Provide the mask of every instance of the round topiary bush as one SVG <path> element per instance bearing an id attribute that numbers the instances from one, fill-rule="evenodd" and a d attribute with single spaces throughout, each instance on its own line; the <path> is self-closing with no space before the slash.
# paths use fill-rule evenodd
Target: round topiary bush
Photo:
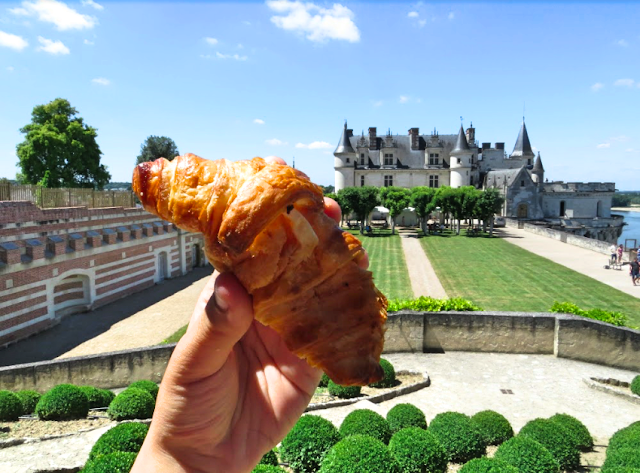
<path id="1" fill-rule="evenodd" d="M 89 409 L 99 408 L 109 406 L 103 404 L 103 396 L 100 389 L 96 388 L 92 386 L 79 386 L 79 388 L 86 396 L 88 400 L 89 404 Z"/>
<path id="2" fill-rule="evenodd" d="M 22 415 L 28 415 L 33 414 L 38 403 L 41 397 L 41 394 L 35 391 L 31 390 L 23 390 L 16 393 L 22 405 Z"/>
<path id="3" fill-rule="evenodd" d="M 99 456 L 106 455 L 116 452 L 126 452 L 138 454 L 139 451 L 149 430 L 148 426 L 144 424 L 135 422 L 121 423 L 106 432 L 96 441 L 91 450 L 89 456 L 89 460 L 93 460 Z"/>
<path id="4" fill-rule="evenodd" d="M 115 452 L 109 454 L 100 456 L 88 462 L 87 463 L 81 473 L 129 473 L 134 463 L 138 453 L 126 452 Z"/>
<path id="5" fill-rule="evenodd" d="M 631 383 L 630 388 L 633 394 L 640 396 L 640 375 L 636 375 L 638 376 L 635 376 Z"/>
<path id="6" fill-rule="evenodd" d="M 499 445 L 513 437 L 514 433 L 511 425 L 505 417 L 494 411 L 490 410 L 486 410 L 477 413 L 473 416 L 471 418 L 472 423 L 477 427 L 483 437 L 486 444 L 489 445 Z"/>
<path id="7" fill-rule="evenodd" d="M 389 443 L 389 450 L 398 464 L 402 473 L 421 473 L 425 472 L 434 473 L 444 473 L 447 469 L 447 454 L 436 439 L 430 432 L 418 427 L 408 427 L 395 433 L 392 437 Z"/>
<path id="8" fill-rule="evenodd" d="M 396 384 L 396 379 L 395 370 L 393 366 L 388 360 L 381 358 L 380 361 L 380 365 L 383 369 L 384 375 L 383 379 L 375 383 L 370 384 L 369 386 L 375 388 L 387 388 L 392 387 Z"/>
<path id="9" fill-rule="evenodd" d="M 64 420 L 79 419 L 87 416 L 89 409 L 89 404 L 86 396 L 79 387 L 68 384 L 62 384 L 56 386 L 47 392 L 40 398 L 35 411 L 38 417 L 42 420 Z"/>
<path id="10" fill-rule="evenodd" d="M 319 416 L 313 415 L 303 415 L 282 441 L 280 451 L 282 460 L 288 462 L 290 467 L 297 473 L 305 473 L 314 472 L 318 470 L 328 450 L 336 444 L 342 437 L 335 426 L 329 421 Z"/>
<path id="11" fill-rule="evenodd" d="M 328 385 L 328 391 L 331 395 L 336 396 L 343 399 L 347 399 L 356 398 L 360 396 L 361 390 L 361 386 L 342 386 L 335 383 L 331 380 L 329 380 Z"/>
<path id="12" fill-rule="evenodd" d="M 627 468 L 640 469 L 640 449 L 626 447 L 624 448 L 618 448 L 607 454 L 606 459 L 602 467 L 601 473 L 605 473 L 614 468 Z"/>
<path id="13" fill-rule="evenodd" d="M 523 436 L 516 436 L 499 446 L 494 456 L 495 459 L 504 461 L 514 466 L 522 473 L 559 473 L 560 467 L 558 463 L 547 449 L 538 442 L 529 437 Z"/>
<path id="14" fill-rule="evenodd" d="M 463 465 L 459 471 L 459 473 L 519 473 L 519 470 L 515 467 L 504 461 L 493 458 L 482 457 L 482 458 L 473 459 Z"/>
<path id="15" fill-rule="evenodd" d="M 327 373 L 323 373 L 320 381 L 318 387 L 327 387 L 330 380 L 330 378 L 325 374 Z"/>
<path id="16" fill-rule="evenodd" d="M 636 422 L 614 433 L 609 442 L 607 450 L 607 455 L 616 449 L 627 448 L 636 448 L 640 451 L 640 422 Z"/>
<path id="17" fill-rule="evenodd" d="M 100 407 L 108 407 L 115 397 L 115 393 L 108 389 L 99 389 L 100 393 L 102 397 L 102 406 Z"/>
<path id="18" fill-rule="evenodd" d="M 155 401 L 153 397 L 149 392 L 136 388 L 128 388 L 116 396 L 107 409 L 108 416 L 113 420 L 142 419 L 147 419 L 152 417 L 155 405 Z"/>
<path id="19" fill-rule="evenodd" d="M 574 470 L 578 468 L 580 464 L 580 453 L 575 442 L 568 431 L 558 423 L 553 422 L 547 419 L 538 418 L 528 422 L 519 432 L 518 436 L 527 436 L 537 441 L 541 444 L 549 451 L 560 466 L 561 470 Z"/>
<path id="20" fill-rule="evenodd" d="M 16 421 L 23 412 L 23 406 L 18 396 L 14 393 L 3 389 L 0 393 L 0 421 Z"/>
<path id="21" fill-rule="evenodd" d="M 578 449 L 585 451 L 591 450 L 593 447 L 593 439 L 589 431 L 585 425 L 576 418 L 566 414 L 557 414 L 549 418 L 550 421 L 561 424 L 571 436 Z"/>
<path id="22" fill-rule="evenodd" d="M 364 435 L 352 435 L 342 440 L 330 449 L 322 463 L 319 473 L 400 473 L 399 467 L 386 445 L 374 438 Z"/>
<path id="23" fill-rule="evenodd" d="M 339 432 L 344 437 L 355 435 L 366 435 L 376 439 L 386 444 L 388 444 L 392 434 L 386 419 L 374 411 L 367 409 L 356 409 L 347 415 L 340 426 Z"/>
<path id="24" fill-rule="evenodd" d="M 437 439 L 447 454 L 449 461 L 456 463 L 464 463 L 474 458 L 480 457 L 485 454 L 486 445 L 482 436 L 469 417 L 463 414 L 455 412 L 445 412 L 435 416 L 428 429 Z"/>
<path id="25" fill-rule="evenodd" d="M 388 412 L 386 418 L 392 433 L 397 432 L 406 427 L 417 427 L 423 429 L 427 429 L 427 423 L 425 415 L 420 409 L 413 405 L 408 403 L 403 403 L 395 406 Z"/>
<path id="26" fill-rule="evenodd" d="M 261 465 L 267 465 L 278 466 L 278 460 L 276 454 L 274 450 L 270 450 L 264 455 L 263 456 L 258 464 Z"/>
<path id="27" fill-rule="evenodd" d="M 140 380 L 134 382 L 130 384 L 128 388 L 135 388 L 144 390 L 148 392 L 152 395 L 155 400 L 159 391 L 159 386 L 155 383 L 149 380 Z"/>

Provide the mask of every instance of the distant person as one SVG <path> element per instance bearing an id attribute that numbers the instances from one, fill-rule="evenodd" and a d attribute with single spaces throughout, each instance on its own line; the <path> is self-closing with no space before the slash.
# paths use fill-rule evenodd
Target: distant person
<path id="1" fill-rule="evenodd" d="M 611 255 L 610 260 L 612 263 L 616 261 L 617 259 L 617 249 L 615 244 L 612 244 L 610 248 L 610 253 Z"/>
<path id="2" fill-rule="evenodd" d="M 622 260 L 623 250 L 623 246 L 624 245 L 620 244 L 617 249 L 617 260 L 618 264 L 621 264 Z"/>
<path id="3" fill-rule="evenodd" d="M 635 287 L 640 276 L 640 264 L 637 260 L 630 262 L 630 275 L 632 279 L 633 284 Z"/>

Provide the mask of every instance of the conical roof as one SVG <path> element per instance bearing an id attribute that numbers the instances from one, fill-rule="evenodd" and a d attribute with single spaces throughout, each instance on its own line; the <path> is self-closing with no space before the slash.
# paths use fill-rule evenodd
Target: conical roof
<path id="1" fill-rule="evenodd" d="M 526 127 L 524 120 L 523 120 L 522 124 L 513 152 L 511 153 L 511 157 L 520 157 L 533 158 L 534 156 L 529 139 Z"/>
<path id="2" fill-rule="evenodd" d="M 347 130 L 347 122 L 345 121 L 343 132 L 338 145 L 333 154 L 346 153 L 356 153 L 352 146 L 349 139 L 349 134 Z"/>
<path id="3" fill-rule="evenodd" d="M 535 171 L 544 171 L 540 156 L 540 155 L 539 151 L 532 170 Z"/>
<path id="4" fill-rule="evenodd" d="M 468 145 L 464 131 L 462 125 L 461 125 L 457 139 L 456 144 L 454 148 L 451 152 L 454 153 L 458 152 L 467 151 L 470 149 Z"/>

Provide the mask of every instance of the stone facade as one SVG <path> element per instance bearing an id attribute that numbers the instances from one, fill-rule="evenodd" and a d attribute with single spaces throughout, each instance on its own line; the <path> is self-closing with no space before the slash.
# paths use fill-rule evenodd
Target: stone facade
<path id="1" fill-rule="evenodd" d="M 146 288 L 165 279 L 184 274 L 194 266 L 204 264 L 202 235 L 184 232 L 141 209 L 107 208 L 95 209 L 79 208 L 41 209 L 29 202 L 0 202 L 0 346 L 13 342 L 55 325 L 63 316 L 93 309 Z"/>

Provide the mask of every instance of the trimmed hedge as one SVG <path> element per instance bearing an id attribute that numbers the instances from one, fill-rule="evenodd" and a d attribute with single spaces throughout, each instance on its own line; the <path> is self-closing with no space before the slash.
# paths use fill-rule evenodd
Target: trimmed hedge
<path id="1" fill-rule="evenodd" d="M 607 449 L 607 456 L 616 449 L 633 448 L 640 450 L 640 422 L 637 422 L 617 431 L 610 439 Z"/>
<path id="2" fill-rule="evenodd" d="M 87 397 L 78 386 L 67 384 L 62 384 L 56 386 L 44 394 L 40 399 L 36 407 L 36 413 L 39 418 L 43 420 L 67 420 L 85 418 L 89 410 L 89 403 Z"/>
<path id="3" fill-rule="evenodd" d="M 276 466 L 272 465 L 258 464 L 252 471 L 252 473 L 286 473 L 286 470 L 276 465 Z"/>
<path id="4" fill-rule="evenodd" d="M 96 388 L 92 386 L 79 386 L 79 388 L 86 396 L 88 400 L 89 405 L 89 409 L 107 407 L 109 404 L 103 405 L 104 397 L 100 389 Z"/>
<path id="5" fill-rule="evenodd" d="M 109 454 L 100 456 L 88 462 L 87 463 L 81 473 L 129 473 L 134 463 L 138 453 L 124 452 L 115 452 Z"/>
<path id="6" fill-rule="evenodd" d="M 281 443 L 280 453 L 282 460 L 288 462 L 290 467 L 296 472 L 308 473 L 317 471 L 328 451 L 332 447 L 342 438 L 337 428 L 329 421 L 317 415 L 304 415 L 297 422 Z"/>
<path id="7" fill-rule="evenodd" d="M 444 473 L 447 469 L 447 455 L 445 451 L 434 436 L 430 432 L 418 427 L 407 427 L 395 433 L 392 437 L 389 443 L 389 450 L 394 457 L 399 466 L 402 473 Z"/>
<path id="8" fill-rule="evenodd" d="M 449 461 L 456 463 L 464 463 L 474 458 L 480 457 L 484 455 L 486 450 L 486 445 L 482 436 L 469 417 L 463 414 L 455 412 L 445 412 L 435 416 L 428 429 L 436 438 L 444 449 L 447 454 Z"/>
<path id="9" fill-rule="evenodd" d="M 418 298 L 410 300 L 394 299 L 389 301 L 388 306 L 388 311 L 393 312 L 405 309 L 408 310 L 432 312 L 451 311 L 477 311 L 484 310 L 471 302 L 461 298 L 437 299 L 430 297 L 421 296 Z"/>
<path id="10" fill-rule="evenodd" d="M 328 391 L 331 395 L 336 396 L 342 399 L 347 399 L 356 398 L 360 396 L 361 392 L 361 386 L 345 386 L 339 385 L 335 383 L 331 380 L 329 380 L 328 385 Z"/>
<path id="11" fill-rule="evenodd" d="M 636 376 L 635 376 L 630 385 L 630 388 L 633 394 L 640 396 L 640 375 Z"/>
<path id="12" fill-rule="evenodd" d="M 388 411 L 386 418 L 389 424 L 390 430 L 394 433 L 408 427 L 417 427 L 423 429 L 427 429 L 427 423 L 425 415 L 420 409 L 413 405 L 408 403 L 401 403 L 403 404 L 398 404 Z"/>
<path id="13" fill-rule="evenodd" d="M 519 473 L 519 470 L 514 466 L 504 461 L 493 458 L 482 457 L 480 458 L 473 459 L 463 465 L 457 473 Z"/>
<path id="14" fill-rule="evenodd" d="M 108 407 L 115 397 L 116 396 L 114 392 L 108 389 L 101 389 L 99 390 L 101 394 L 103 399 L 102 402 L 103 405 L 100 407 Z"/>
<path id="15" fill-rule="evenodd" d="M 110 418 L 117 421 L 131 419 L 147 419 L 152 417 L 155 405 L 155 401 L 152 395 L 148 392 L 144 390 L 136 388 L 128 388 L 116 396 L 107 409 L 107 413 Z"/>
<path id="16" fill-rule="evenodd" d="M 619 448 L 607 453 L 606 459 L 602 467 L 602 473 L 605 473 L 613 468 L 625 468 L 640 469 L 640 450 L 634 448 L 627 447 L 623 448 Z"/>
<path id="17" fill-rule="evenodd" d="M 554 301 L 554 303 L 549 312 L 562 313 L 568 313 L 592 319 L 597 320 L 617 326 L 624 326 L 627 324 L 628 320 L 627 316 L 619 312 L 607 311 L 600 309 L 583 310 L 573 303 L 567 302 L 559 303 L 561 302 Z"/>
<path id="18" fill-rule="evenodd" d="M 0 421 L 17 421 L 19 417 L 23 412 L 23 405 L 18 396 L 13 392 L 6 390 L 2 390 L 0 393 Z"/>
<path id="19" fill-rule="evenodd" d="M 258 464 L 261 465 L 267 465 L 278 466 L 278 459 L 274 450 L 273 449 L 264 454 Z"/>
<path id="20" fill-rule="evenodd" d="M 138 454 L 150 427 L 142 423 L 130 422 L 120 424 L 112 428 L 106 432 L 96 441 L 91 450 L 89 456 L 90 461 L 100 456 L 107 455 L 116 452 L 126 452 Z"/>
<path id="21" fill-rule="evenodd" d="M 580 464 L 580 453 L 578 448 L 570 433 L 561 424 L 545 419 L 539 418 L 528 422 L 519 432 L 518 436 L 527 436 L 537 441 L 541 444 L 549 451 L 560 466 L 561 470 L 574 470 L 578 468 Z"/>
<path id="22" fill-rule="evenodd" d="M 392 387 L 396 384 L 396 379 L 395 370 L 393 366 L 388 360 L 381 358 L 379 363 L 383 370 L 384 374 L 383 379 L 377 382 L 371 384 L 368 386 L 375 388 L 387 388 Z"/>
<path id="23" fill-rule="evenodd" d="M 318 387 L 327 387 L 330 380 L 330 379 L 326 373 L 323 373 L 319 383 Z"/>
<path id="24" fill-rule="evenodd" d="M 29 415 L 35 413 L 35 409 L 41 397 L 41 394 L 35 391 L 31 390 L 23 390 L 16 393 L 22 405 L 22 415 Z"/>
<path id="25" fill-rule="evenodd" d="M 321 465 L 319 473 L 400 473 L 399 467 L 396 461 L 385 444 L 374 438 L 364 435 L 352 435 L 342 440 L 330 449 Z"/>
<path id="26" fill-rule="evenodd" d="M 563 426 L 572 438 L 578 449 L 585 451 L 591 450 L 593 447 L 593 439 L 589 431 L 585 425 L 577 419 L 567 414 L 558 413 L 548 419 L 551 421 L 557 423 Z"/>
<path id="27" fill-rule="evenodd" d="M 514 466 L 522 473 L 560 473 L 560 467 L 558 463 L 547 449 L 541 444 L 530 437 L 518 435 L 507 441 L 497 448 L 494 459 L 504 461 Z"/>
<path id="28" fill-rule="evenodd" d="M 374 411 L 367 409 L 356 409 L 347 415 L 340 426 L 339 432 L 344 437 L 355 435 L 367 435 L 380 441 L 385 444 L 388 444 L 392 435 L 389 425 L 386 419 Z"/>
<path id="29" fill-rule="evenodd" d="M 514 436 L 512 427 L 508 420 L 502 415 L 497 412 L 490 410 L 487 410 L 476 413 L 471 419 L 472 423 L 477 427 L 483 437 L 486 444 L 489 445 L 499 445 L 503 443 Z"/>
<path id="30" fill-rule="evenodd" d="M 156 383 L 149 380 L 141 380 L 131 383 L 127 388 L 135 388 L 144 390 L 148 392 L 152 395 L 155 400 L 159 391 L 159 387 Z"/>

